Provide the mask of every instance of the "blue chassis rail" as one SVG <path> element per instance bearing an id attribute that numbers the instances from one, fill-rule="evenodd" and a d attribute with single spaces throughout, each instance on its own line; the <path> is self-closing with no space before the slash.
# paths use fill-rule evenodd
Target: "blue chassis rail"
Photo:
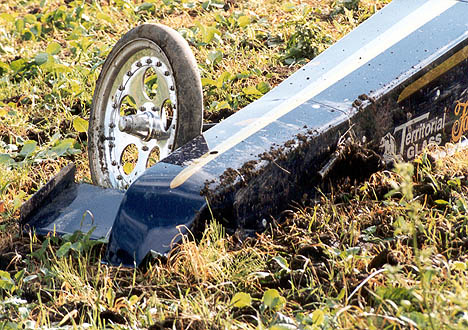
<path id="1" fill-rule="evenodd" d="M 109 237 L 107 259 L 110 263 L 130 266 L 139 265 L 151 251 L 163 254 L 170 250 L 178 236 L 198 226 L 209 203 L 219 221 L 227 218 L 228 227 L 257 231 L 263 229 L 267 219 L 288 207 L 288 201 L 300 199 L 304 191 L 309 191 L 321 181 L 320 170 L 329 163 L 339 139 L 351 129 L 355 138 L 387 160 L 399 157 L 410 161 L 428 144 L 442 144 L 448 141 L 457 142 L 468 130 L 468 5 L 466 1 L 444 0 L 395 0 L 267 94 L 196 138 L 145 172 L 125 192 L 73 183 L 73 168 L 67 168 L 66 180 L 56 179 L 23 209 L 21 222 L 43 234 L 53 231 L 61 234 L 78 230 L 87 231 L 94 227 L 93 238 Z M 360 169 L 350 168 L 350 173 Z"/>

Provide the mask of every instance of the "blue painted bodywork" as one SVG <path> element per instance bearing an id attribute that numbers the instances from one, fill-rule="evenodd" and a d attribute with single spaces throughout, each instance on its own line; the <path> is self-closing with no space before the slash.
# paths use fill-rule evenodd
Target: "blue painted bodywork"
<path id="1" fill-rule="evenodd" d="M 451 130 L 456 118 L 452 110 L 465 94 L 468 84 L 468 64 L 466 58 L 440 76 L 436 76 L 402 101 L 398 97 L 420 77 L 429 72 L 468 45 L 467 2 L 446 0 L 452 6 L 431 17 L 429 12 L 420 13 L 429 1 L 423 0 L 395 0 L 264 96 L 210 129 L 145 172 L 126 191 L 115 218 L 102 220 L 106 225 L 112 221 L 107 258 L 110 263 L 130 266 L 139 265 L 149 252 L 167 253 L 179 234 L 185 234 L 200 221 L 208 203 L 212 207 L 218 220 L 227 214 L 234 218 L 234 227 L 261 230 L 265 219 L 287 207 L 287 203 L 303 193 L 295 188 L 301 180 L 310 180 L 303 186 L 310 189 L 320 181 L 316 174 L 330 158 L 340 137 L 352 127 L 357 138 L 365 140 L 368 147 L 382 154 L 382 140 L 390 135 L 394 142 L 394 153 L 408 159 L 409 151 L 424 140 L 416 136 L 408 144 L 395 128 L 399 125 L 416 130 L 410 119 L 429 113 L 426 120 L 443 120 L 443 129 L 430 131 L 427 137 L 442 143 L 451 139 Z M 210 151 L 215 152 L 237 133 L 270 117 L 275 118 L 227 149 L 220 151 L 218 156 L 203 166 L 179 186 L 171 188 L 171 182 L 184 170 Z M 412 30 L 406 31 L 402 22 L 426 15 L 430 17 Z M 254 162 L 254 175 L 245 179 L 240 170 L 249 162 Z M 403 36 L 399 39 L 386 45 L 383 39 L 399 34 Z M 276 119 L 273 114 L 280 112 L 282 107 L 291 108 Z M 234 171 L 240 174 L 230 181 L 226 180 L 226 176 Z M 274 206 L 264 209 L 259 207 L 266 199 Z M 445 97 L 426 102 L 435 95 L 435 90 Z M 374 46 L 383 48 L 367 59 Z M 327 79 L 337 80 L 327 85 Z"/>

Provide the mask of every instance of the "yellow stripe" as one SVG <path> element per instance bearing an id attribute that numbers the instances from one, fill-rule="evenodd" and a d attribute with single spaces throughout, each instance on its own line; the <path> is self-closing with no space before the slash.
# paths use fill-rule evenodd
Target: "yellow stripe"
<path id="1" fill-rule="evenodd" d="M 460 63 L 464 60 L 468 58 L 468 46 L 466 46 L 441 64 L 428 72 L 423 76 L 405 88 L 400 95 L 398 99 L 398 103 L 404 100 L 442 75 Z"/>

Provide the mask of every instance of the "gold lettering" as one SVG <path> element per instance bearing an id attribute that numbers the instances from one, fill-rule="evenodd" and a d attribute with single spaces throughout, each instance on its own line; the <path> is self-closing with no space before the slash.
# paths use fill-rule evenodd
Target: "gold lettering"
<path id="1" fill-rule="evenodd" d="M 468 131 L 468 102 L 462 103 L 464 102 L 457 101 L 454 111 L 455 116 L 460 116 L 454 123 L 452 127 L 452 142 L 456 143 L 460 140 L 461 136 Z"/>

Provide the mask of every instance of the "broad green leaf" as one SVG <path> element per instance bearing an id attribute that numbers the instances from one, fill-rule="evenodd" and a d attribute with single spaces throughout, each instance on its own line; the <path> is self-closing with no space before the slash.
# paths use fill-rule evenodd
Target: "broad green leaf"
<path id="1" fill-rule="evenodd" d="M 265 306 L 270 308 L 270 309 L 278 311 L 279 310 L 285 306 L 286 302 L 285 298 L 281 296 L 277 290 L 275 289 L 269 289 L 264 293 L 262 301 Z"/>
<path id="2" fill-rule="evenodd" d="M 74 148 L 74 143 L 75 143 L 74 139 L 70 138 L 69 139 L 65 139 L 61 141 L 55 146 L 48 151 L 46 155 L 50 157 L 54 158 L 69 154 L 75 154 L 80 152 L 80 150 Z"/>
<path id="3" fill-rule="evenodd" d="M 136 12 L 149 11 L 154 11 L 155 7 L 156 6 L 152 3 L 144 2 L 146 3 L 141 4 L 136 10 Z"/>
<path id="4" fill-rule="evenodd" d="M 12 70 L 16 73 L 20 71 L 25 67 L 26 63 L 26 62 L 23 58 L 16 60 L 11 62 L 10 65 L 11 70 Z"/>
<path id="5" fill-rule="evenodd" d="M 29 141 L 25 141 L 19 155 L 24 157 L 25 158 L 31 155 L 35 150 L 37 146 L 37 142 L 33 140 L 27 140 Z"/>
<path id="6" fill-rule="evenodd" d="M 59 43 L 55 42 L 51 42 L 47 47 L 47 48 L 46 52 L 51 55 L 55 55 L 59 53 L 61 50 L 61 45 Z"/>
<path id="7" fill-rule="evenodd" d="M 34 60 L 37 65 L 41 65 L 47 63 L 50 55 L 47 53 L 41 52 L 36 55 Z"/>
<path id="8" fill-rule="evenodd" d="M 25 27 L 25 23 L 23 19 L 17 19 L 15 22 L 16 31 L 21 34 L 22 34 Z"/>
<path id="9" fill-rule="evenodd" d="M 243 28 L 249 25 L 250 23 L 250 18 L 248 16 L 242 15 L 244 16 L 240 16 L 237 21 L 239 26 L 239 27 Z"/>
<path id="10" fill-rule="evenodd" d="M 76 131 L 82 133 L 84 133 L 88 131 L 89 124 L 88 121 L 85 120 L 79 117 L 76 117 L 73 121 L 73 126 Z"/>
<path id="11" fill-rule="evenodd" d="M 6 22 L 13 23 L 15 22 L 15 16 L 9 13 L 1 13 L 0 15 L 0 19 L 1 19 Z"/>
<path id="12" fill-rule="evenodd" d="M 205 86 L 217 86 L 217 82 L 215 80 L 207 78 L 201 78 L 202 85 Z"/>
<path id="13" fill-rule="evenodd" d="M 4 117 L 8 114 L 8 110 L 6 108 L 2 107 L 1 109 L 0 107 L 0 117 Z"/>
<path id="14" fill-rule="evenodd" d="M 0 164 L 10 165 L 10 164 L 14 163 L 14 162 L 10 155 L 8 154 L 0 154 Z"/>
<path id="15" fill-rule="evenodd" d="M 250 294 L 242 292 L 237 292 L 231 300 L 231 304 L 235 307 L 240 308 L 251 306 L 251 298 Z"/>
<path id="16" fill-rule="evenodd" d="M 216 65 L 217 63 L 223 59 L 223 53 L 219 50 L 209 51 L 207 58 L 208 62 L 208 64 L 212 65 Z"/>
<path id="17" fill-rule="evenodd" d="M 269 83 L 267 82 L 261 82 L 255 87 L 263 94 L 265 94 L 270 91 L 271 87 Z"/>
<path id="18" fill-rule="evenodd" d="M 318 326 L 322 325 L 325 319 L 323 311 L 322 311 L 318 309 L 314 311 L 311 316 L 313 321 L 314 325 Z"/>
<path id="19" fill-rule="evenodd" d="M 254 86 L 248 86 L 243 89 L 243 92 L 247 95 L 262 95 L 262 93 Z"/>
<path id="20" fill-rule="evenodd" d="M 98 14 L 97 12 L 96 18 L 102 20 L 107 21 L 109 23 L 114 24 L 115 22 L 110 16 L 101 12 L 99 12 Z"/>
<path id="21" fill-rule="evenodd" d="M 282 7 L 282 10 L 286 12 L 290 12 L 294 11 L 295 7 L 295 4 L 290 2 L 288 2 L 283 4 L 282 3 L 281 9 Z"/>
<path id="22" fill-rule="evenodd" d="M 8 272 L 0 270 L 0 289 L 10 290 L 14 285 L 15 284 L 10 275 Z"/>
<path id="23" fill-rule="evenodd" d="M 466 263 L 461 262 L 459 261 L 455 261 L 452 265 L 452 269 L 459 271 L 463 271 L 466 270 L 467 266 Z"/>
<path id="24" fill-rule="evenodd" d="M 35 16 L 31 14 L 28 14 L 24 16 L 24 22 L 30 24 L 32 24 L 36 22 L 37 20 Z"/>
<path id="25" fill-rule="evenodd" d="M 215 38 L 215 35 L 221 35 L 221 32 L 213 26 L 206 26 L 199 23 L 196 25 L 199 27 L 202 38 L 202 42 L 206 44 L 208 44 L 212 42 Z"/>
<path id="26" fill-rule="evenodd" d="M 68 254 L 68 253 L 72 246 L 72 244 L 71 242 L 67 242 L 63 244 L 56 253 L 57 257 L 60 258 Z"/>

